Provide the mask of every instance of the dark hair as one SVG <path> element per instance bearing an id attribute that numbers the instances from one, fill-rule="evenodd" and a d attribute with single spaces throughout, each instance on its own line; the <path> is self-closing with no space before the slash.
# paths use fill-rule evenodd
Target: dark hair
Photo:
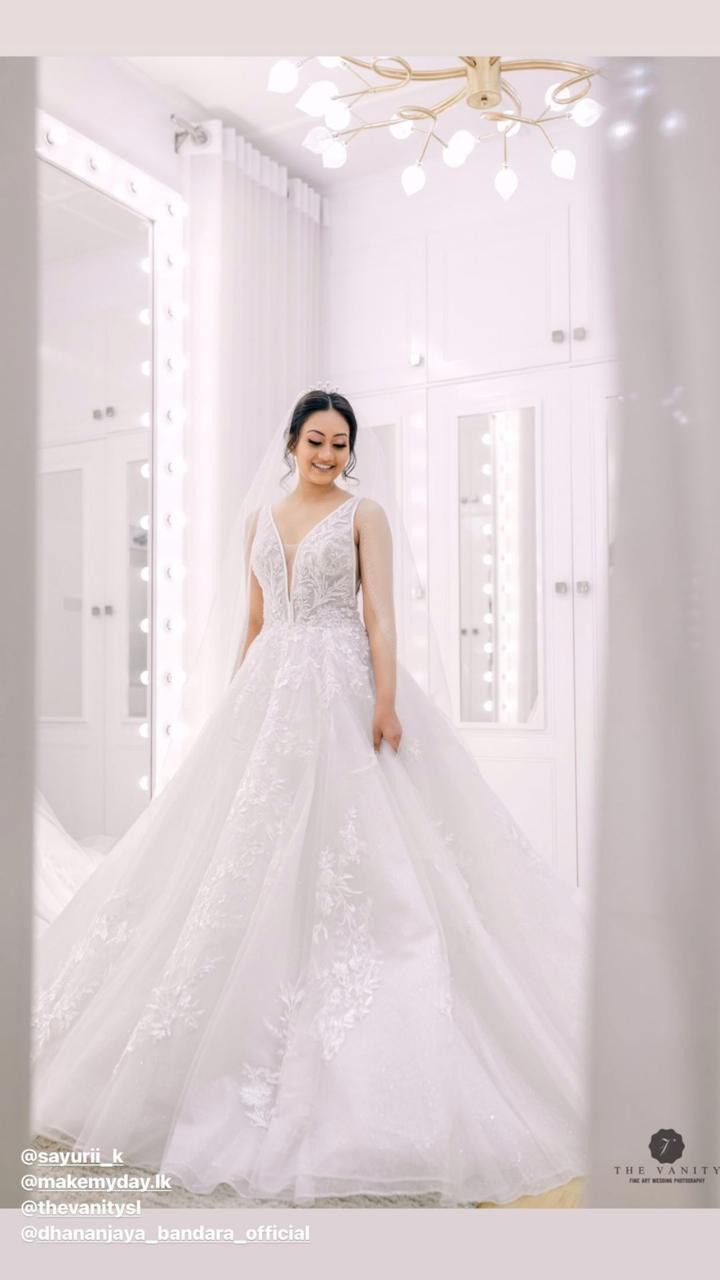
<path id="1" fill-rule="evenodd" d="M 326 391 L 319 389 L 311 389 L 304 393 L 297 402 L 293 410 L 287 431 L 284 457 L 288 470 L 283 480 L 292 473 L 293 467 L 291 454 L 299 439 L 302 426 L 311 415 L 319 411 L 334 409 L 342 416 L 348 426 L 350 455 L 342 474 L 347 478 L 354 478 L 350 475 L 356 464 L 354 448 L 358 428 L 355 413 L 348 400 L 337 391 Z"/>

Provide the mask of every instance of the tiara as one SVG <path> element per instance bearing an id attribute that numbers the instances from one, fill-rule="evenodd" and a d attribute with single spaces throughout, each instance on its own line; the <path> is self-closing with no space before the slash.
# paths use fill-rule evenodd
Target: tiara
<path id="1" fill-rule="evenodd" d="M 314 383 L 314 385 L 306 389 L 305 395 L 312 391 L 323 391 L 327 393 L 332 392 L 338 392 L 339 388 L 328 381 Z"/>

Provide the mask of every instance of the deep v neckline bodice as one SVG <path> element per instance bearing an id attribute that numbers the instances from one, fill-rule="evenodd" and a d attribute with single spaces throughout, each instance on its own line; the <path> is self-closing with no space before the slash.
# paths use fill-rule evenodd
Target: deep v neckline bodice
<path id="1" fill-rule="evenodd" d="M 355 498 L 352 494 L 313 524 L 298 542 L 285 544 L 281 536 L 275 520 L 271 503 L 267 508 L 270 522 L 275 535 L 283 562 L 285 572 L 286 602 L 289 606 L 292 596 L 292 589 L 294 582 L 294 570 L 301 547 L 315 531 Z M 294 550 L 292 573 L 288 565 L 287 550 L 291 546 Z"/>

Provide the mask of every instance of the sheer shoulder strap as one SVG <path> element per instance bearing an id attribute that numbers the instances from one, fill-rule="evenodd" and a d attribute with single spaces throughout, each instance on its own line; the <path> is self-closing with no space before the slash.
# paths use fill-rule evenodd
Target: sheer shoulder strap
<path id="1" fill-rule="evenodd" d="M 355 520 L 359 533 L 359 556 L 364 622 L 370 636 L 374 634 L 382 638 L 387 657 L 394 663 L 397 655 L 397 635 L 394 600 L 393 571 L 393 543 L 391 527 L 384 508 L 372 498 L 362 497 L 357 500 Z"/>

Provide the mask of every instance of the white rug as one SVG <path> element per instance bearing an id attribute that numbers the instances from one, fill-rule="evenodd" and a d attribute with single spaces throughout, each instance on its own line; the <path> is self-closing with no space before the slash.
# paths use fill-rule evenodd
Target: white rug
<path id="1" fill-rule="evenodd" d="M 226 1209 L 239 1208 L 290 1207 L 286 1201 L 272 1199 L 249 1201 L 241 1199 L 229 1185 L 223 1184 L 208 1195 L 195 1194 L 175 1182 L 171 1190 L 151 1190 L 141 1193 L 120 1190 L 110 1193 L 105 1190 L 70 1191 L 58 1190 L 52 1191 L 36 1190 L 26 1192 L 26 1199 L 88 1203 L 110 1198 L 118 1202 L 141 1200 L 143 1208 L 211 1208 Z M 410 1207 L 429 1208 L 443 1208 L 437 1195 L 389 1197 L 359 1195 L 303 1202 L 298 1208 L 406 1208 Z M 54 1151 L 70 1150 L 68 1146 L 38 1135 L 29 1145 L 39 1150 Z M 107 1174 L 107 1170 L 88 1164 L 81 1167 L 72 1165 L 73 1171 L 99 1175 Z M 35 1165 L 32 1172 L 60 1173 L 58 1166 L 43 1166 Z M 141 1176 L 149 1171 L 127 1165 L 122 1172 Z M 472 1204 L 454 1206 L 472 1208 Z"/>

